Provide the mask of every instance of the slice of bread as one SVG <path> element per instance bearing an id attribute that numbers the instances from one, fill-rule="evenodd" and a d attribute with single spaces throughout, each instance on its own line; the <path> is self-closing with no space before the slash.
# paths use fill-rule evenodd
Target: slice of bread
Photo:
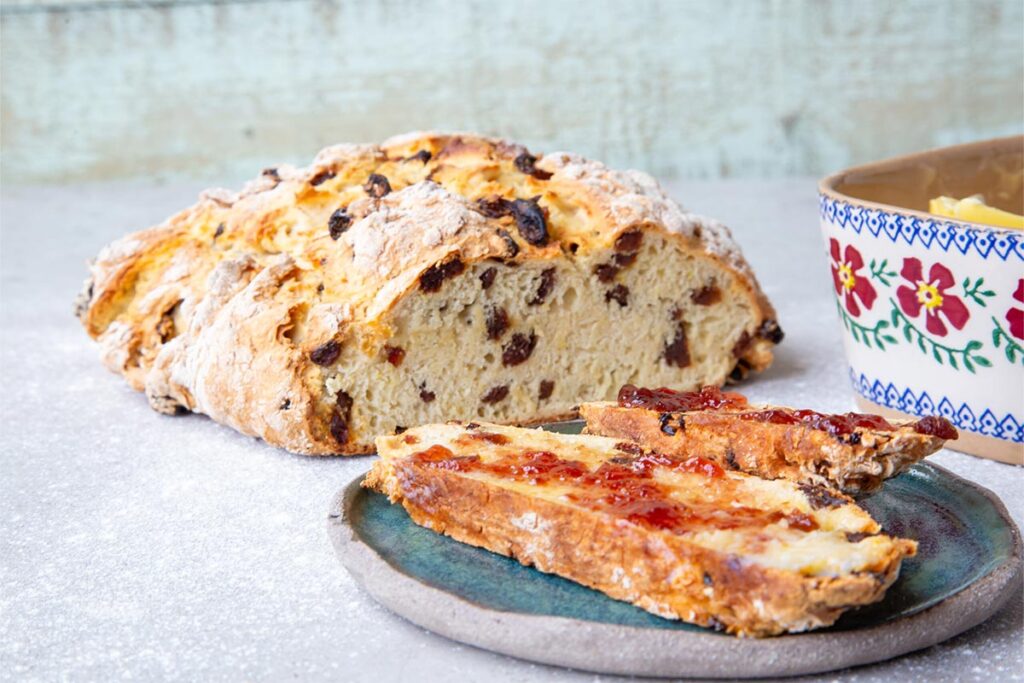
<path id="1" fill-rule="evenodd" d="M 898 575 L 902 559 L 917 552 L 914 541 L 888 537 L 867 513 L 842 494 L 784 480 L 770 481 L 723 469 L 703 458 L 680 459 L 642 452 L 635 444 L 593 435 L 567 435 L 489 424 L 450 424 L 419 427 L 376 440 L 380 455 L 363 484 L 388 495 L 392 502 L 401 503 L 417 524 L 581 583 L 666 618 L 677 619 L 739 635 L 762 636 L 812 629 L 832 624 L 844 610 L 879 600 Z"/>
<path id="2" fill-rule="evenodd" d="M 611 399 L 622 382 L 637 381 L 692 388 L 767 367 L 782 335 L 771 307 L 724 225 L 682 210 L 647 174 L 618 170 L 566 153 L 535 156 L 514 143 L 476 136 L 421 133 L 374 145 L 341 145 L 323 150 L 310 168 L 270 168 L 241 192 L 215 191 L 157 227 L 128 236 L 101 251 L 77 310 L 87 331 L 99 341 L 104 361 L 164 413 L 193 411 L 290 450 L 310 454 L 372 453 L 374 437 L 416 424 L 459 418 L 531 424 L 569 417 L 581 400 Z"/>
<path id="3" fill-rule="evenodd" d="M 620 390 L 618 402 L 583 403 L 579 415 L 586 420 L 586 432 L 635 441 L 644 448 L 679 457 L 696 455 L 713 460 L 722 467 L 770 479 L 785 478 L 800 482 L 837 488 L 853 495 L 877 490 L 884 481 L 941 448 L 947 439 L 957 439 L 957 431 L 946 419 L 937 417 L 891 422 L 878 416 L 858 414 L 826 415 L 813 411 L 774 406 L 748 404 L 744 396 L 707 387 L 698 392 L 677 392 L 666 389 L 642 389 L 627 384 Z"/>

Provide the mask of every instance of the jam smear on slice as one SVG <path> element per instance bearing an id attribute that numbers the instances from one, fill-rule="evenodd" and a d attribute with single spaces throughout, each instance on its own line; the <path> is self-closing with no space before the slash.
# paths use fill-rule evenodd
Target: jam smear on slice
<path id="1" fill-rule="evenodd" d="M 510 443 L 510 438 L 504 435 L 496 433 L 479 431 L 471 433 L 470 438 L 498 445 L 504 445 Z"/>
<path id="2" fill-rule="evenodd" d="M 716 462 L 699 457 L 690 457 L 683 461 L 672 466 L 672 469 L 695 474 L 701 474 L 710 478 L 719 478 L 724 475 L 724 471 Z"/>
<path id="3" fill-rule="evenodd" d="M 829 415 L 810 410 L 794 410 L 769 409 L 765 410 L 740 413 L 735 416 L 741 419 L 778 424 L 802 424 L 812 428 L 822 430 L 834 436 L 842 436 L 849 435 L 859 428 L 881 431 L 896 431 L 896 427 L 880 416 L 868 414 L 850 413 Z"/>
<path id="4" fill-rule="evenodd" d="M 911 426 L 916 433 L 933 436 L 946 440 L 954 440 L 958 438 L 958 432 L 949 420 L 945 418 L 936 416 L 926 416 Z"/>
<path id="5" fill-rule="evenodd" d="M 649 389 L 627 384 L 622 387 L 618 394 L 618 404 L 623 407 L 634 407 L 645 408 L 662 412 L 677 412 L 720 409 L 742 408 L 748 405 L 747 400 L 743 395 L 731 392 L 723 392 L 716 387 L 707 386 L 697 391 L 683 392 L 665 388 Z"/>
<path id="6" fill-rule="evenodd" d="M 899 429 L 882 416 L 861 413 L 825 414 L 806 409 L 795 410 L 778 408 L 744 411 L 749 405 L 743 394 L 724 392 L 713 386 L 706 386 L 698 391 L 682 392 L 665 388 L 649 389 L 626 384 L 618 392 L 618 405 L 622 407 L 639 407 L 665 413 L 697 411 L 730 410 L 737 419 L 785 425 L 803 425 L 826 432 L 833 436 L 851 436 L 859 429 L 888 432 Z M 909 425 L 915 432 L 948 440 L 958 438 L 958 432 L 946 418 L 929 416 Z"/>
<path id="7" fill-rule="evenodd" d="M 572 460 L 563 460 L 550 451 L 526 451 L 519 453 L 514 453 L 503 457 L 494 462 L 480 465 L 484 470 L 493 475 L 545 484 L 550 482 L 579 480 L 589 473 L 589 469 L 583 463 Z"/>
<path id="8" fill-rule="evenodd" d="M 426 449 L 411 456 L 414 463 L 433 469 L 438 469 L 450 471 L 467 471 L 479 463 L 479 456 L 455 456 L 453 452 L 444 446 L 435 444 Z"/>
<path id="9" fill-rule="evenodd" d="M 603 463 L 594 471 L 580 461 L 560 458 L 550 451 L 518 451 L 506 454 L 486 463 L 477 456 L 456 456 L 444 446 L 436 445 L 408 457 L 408 465 L 451 471 L 481 473 L 536 485 L 566 485 L 574 487 L 565 494 L 568 499 L 585 508 L 617 517 L 645 527 L 680 534 L 704 528 L 726 529 L 757 528 L 784 521 L 792 530 L 811 531 L 819 527 L 812 517 L 799 511 L 763 510 L 747 507 L 718 507 L 706 504 L 687 504 L 674 499 L 670 487 L 655 480 L 656 467 L 716 479 L 723 477 L 725 472 L 716 464 L 699 456 L 680 459 L 654 453 L 632 457 L 617 457 Z"/>
<path id="10" fill-rule="evenodd" d="M 854 436 L 857 429 L 862 429 L 885 432 L 897 431 L 898 427 L 879 415 L 857 413 L 833 414 L 824 414 L 811 410 L 787 410 L 772 409 L 739 414 L 736 416 L 742 419 L 769 422 L 775 424 L 802 424 L 812 428 L 822 430 L 833 436 Z M 958 432 L 947 419 L 939 417 L 927 417 L 909 426 L 919 434 L 935 436 L 946 440 L 958 438 Z"/>

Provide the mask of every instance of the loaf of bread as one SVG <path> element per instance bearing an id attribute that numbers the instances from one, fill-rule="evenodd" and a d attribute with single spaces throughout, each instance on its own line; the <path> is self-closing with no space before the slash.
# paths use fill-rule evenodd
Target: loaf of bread
<path id="1" fill-rule="evenodd" d="M 628 385 L 621 388 L 617 402 L 589 402 L 579 406 L 588 433 L 635 441 L 645 448 L 677 457 L 700 455 L 723 467 L 770 479 L 785 478 L 802 483 L 837 488 L 851 494 L 869 493 L 880 488 L 885 479 L 898 475 L 913 464 L 941 448 L 948 439 L 957 439 L 957 431 L 946 418 L 936 417 L 891 422 L 879 416 L 853 413 L 830 415 L 810 410 L 766 405 L 750 405 L 743 395 L 707 387 L 695 392 L 678 392 L 667 389 L 646 389 Z"/>
<path id="2" fill-rule="evenodd" d="M 554 434 L 539 430 L 473 423 L 424 426 L 376 440 L 380 456 L 363 483 L 403 505 L 416 523 L 464 542 L 506 555 L 545 572 L 558 574 L 662 616 L 743 635 L 762 636 L 803 631 L 832 624 L 845 610 L 879 600 L 897 576 L 903 559 L 916 553 L 915 542 L 883 535 L 876 521 L 843 494 L 782 479 L 771 481 L 724 469 L 701 457 L 677 458 L 643 451 L 633 443 L 600 436 Z"/>
<path id="3" fill-rule="evenodd" d="M 566 153 L 533 156 L 520 145 L 474 136 L 423 133 L 393 139 L 380 146 L 341 145 L 323 150 L 309 168 L 272 167 L 240 192 L 207 191 L 197 203 L 156 227 L 127 236 L 105 248 L 95 261 L 77 310 L 88 333 L 98 340 L 104 362 L 164 413 L 193 411 L 292 451 L 309 454 L 371 453 L 375 435 L 397 433 L 410 425 L 455 418 L 526 424 L 569 417 L 580 400 L 611 399 L 625 381 L 690 389 L 765 368 L 782 336 L 773 311 L 725 226 L 683 211 L 647 174 L 621 171 Z"/>

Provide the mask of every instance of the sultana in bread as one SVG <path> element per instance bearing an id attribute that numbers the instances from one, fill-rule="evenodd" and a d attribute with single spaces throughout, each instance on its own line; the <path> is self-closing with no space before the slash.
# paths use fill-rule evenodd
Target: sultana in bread
<path id="1" fill-rule="evenodd" d="M 156 227 L 127 236 L 101 251 L 77 311 L 88 333 L 98 340 L 104 362 L 163 413 L 193 411 L 297 453 L 354 454 L 371 452 L 375 435 L 395 433 L 410 425 L 455 418 L 526 424 L 569 417 L 580 400 L 610 398 L 625 381 L 691 389 L 768 366 L 781 335 L 772 309 L 725 226 L 683 211 L 647 174 L 622 172 L 568 153 L 534 156 L 517 144 L 475 136 L 420 133 L 373 145 L 341 145 L 323 150 L 308 169 L 270 168 L 240 192 L 209 191 L 194 205 Z"/>
<path id="2" fill-rule="evenodd" d="M 598 436 L 567 436 L 537 430 L 471 423 L 424 426 L 376 440 L 380 455 L 364 483 L 404 506 L 416 523 L 464 542 L 506 555 L 545 572 L 558 574 L 662 616 L 743 635 L 763 636 L 802 631 L 832 624 L 845 610 L 879 600 L 897 576 L 903 559 L 916 553 L 916 542 L 882 534 L 878 524 L 848 497 L 827 489 L 780 480 L 771 481 L 724 469 L 703 457 L 677 458 L 643 451 L 636 444 Z"/>
<path id="3" fill-rule="evenodd" d="M 579 407 L 588 433 L 636 441 L 642 447 L 675 456 L 701 455 L 724 467 L 771 479 L 782 477 L 803 483 L 838 488 L 853 495 L 877 490 L 887 478 L 893 477 L 942 447 L 947 439 L 957 439 L 957 432 L 947 420 L 937 417 L 891 422 L 879 416 L 852 413 L 833 415 L 778 406 L 750 405 L 742 395 L 707 387 L 698 392 L 678 392 L 667 389 L 646 389 L 628 385 L 621 388 L 617 402 L 584 403 Z"/>

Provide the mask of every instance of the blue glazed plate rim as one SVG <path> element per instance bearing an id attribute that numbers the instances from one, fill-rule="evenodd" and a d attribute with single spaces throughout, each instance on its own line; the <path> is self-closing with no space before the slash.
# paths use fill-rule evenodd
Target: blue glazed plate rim
<path id="1" fill-rule="evenodd" d="M 862 627 L 908 617 L 928 609 L 982 581 L 1001 567 L 1022 556 L 1020 535 L 1001 502 L 993 493 L 941 467 L 926 462 L 914 466 L 904 477 L 940 479 L 945 487 L 963 489 L 983 496 L 1006 525 L 1000 530 L 989 529 L 988 533 L 1003 531 L 1010 537 L 1008 552 L 1002 557 L 993 555 L 985 558 L 984 566 L 974 568 L 974 577 L 954 590 L 933 595 L 895 614 L 886 614 L 876 618 L 856 619 L 852 622 L 840 620 L 837 624 L 817 631 L 824 632 Z M 449 593 L 482 609 L 540 617 L 556 617 L 564 615 L 551 614 L 489 605 L 463 593 L 442 582 L 418 576 L 401 563 L 393 562 L 382 555 L 381 559 L 394 569 L 430 587 Z M 524 567 L 514 560 L 476 548 L 484 556 L 496 555 L 512 569 L 529 575 L 528 580 L 550 580 L 554 578 L 567 582 L 571 580 L 542 572 L 532 567 Z M 721 635 L 712 630 L 652 616 L 655 626 L 637 626 L 641 628 L 659 628 L 680 627 L 717 636 Z M 361 474 L 346 488 L 357 487 L 350 504 L 362 503 L 356 496 L 383 498 L 382 494 L 360 488 L 364 478 Z M 352 524 L 351 528 L 354 534 L 369 547 L 379 552 L 379 548 L 364 537 L 364 524 Z M 454 549 L 465 545 L 447 536 L 435 535 L 445 544 L 451 544 Z M 626 626 L 630 624 L 572 616 L 567 618 Z M 401 506 L 397 506 L 410 528 L 418 528 Z M 620 602 L 590 589 L 584 589 L 602 596 L 601 600 Z M 906 580 L 906 563 L 900 579 Z M 859 614 L 857 609 L 850 614 Z"/>
<path id="2" fill-rule="evenodd" d="M 668 676 L 750 676 L 791 675 L 820 672 L 887 659 L 946 640 L 986 620 L 1019 590 L 1022 552 L 1020 534 L 1000 500 L 989 491 L 936 465 L 919 466 L 928 474 L 986 498 L 1009 535 L 1009 547 L 1004 560 L 994 563 L 963 588 L 897 617 L 760 640 L 727 637 L 699 627 L 672 628 L 626 625 L 577 617 L 497 609 L 408 573 L 385 560 L 353 527 L 348 515 L 360 496 L 378 495 L 360 488 L 364 475 L 358 476 L 335 496 L 327 523 L 339 558 L 359 584 L 382 604 L 413 623 L 463 643 L 543 663 L 607 673 Z M 632 647 L 599 654 L 601 642 L 621 644 L 624 637 Z M 584 659 L 571 645 L 578 639 L 589 655 Z M 734 658 L 725 669 L 714 653 Z M 556 639 L 560 646 L 552 647 L 549 639 Z M 546 576 L 532 568 L 522 568 Z"/>

